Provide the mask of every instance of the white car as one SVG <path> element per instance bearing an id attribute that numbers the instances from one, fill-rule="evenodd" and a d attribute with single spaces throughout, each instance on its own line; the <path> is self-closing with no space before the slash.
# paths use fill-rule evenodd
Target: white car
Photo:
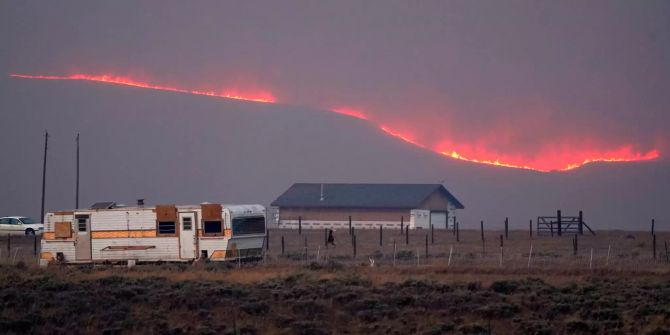
<path id="1" fill-rule="evenodd" d="M 43 233 L 44 227 L 43 223 L 38 223 L 28 217 L 16 216 L 12 216 L 10 217 L 4 217 L 0 218 L 0 236 L 5 234 L 22 235 L 38 235 Z"/>

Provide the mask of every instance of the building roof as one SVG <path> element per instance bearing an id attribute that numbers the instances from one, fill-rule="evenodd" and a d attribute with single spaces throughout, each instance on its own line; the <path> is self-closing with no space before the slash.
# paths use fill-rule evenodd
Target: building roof
<path id="1" fill-rule="evenodd" d="M 442 192 L 457 209 L 464 209 L 463 205 L 441 184 L 341 184 L 295 183 L 270 205 L 280 207 L 345 208 L 417 208 L 431 195 L 437 191 Z M 323 185 L 323 200 L 321 200 L 321 185 Z"/>

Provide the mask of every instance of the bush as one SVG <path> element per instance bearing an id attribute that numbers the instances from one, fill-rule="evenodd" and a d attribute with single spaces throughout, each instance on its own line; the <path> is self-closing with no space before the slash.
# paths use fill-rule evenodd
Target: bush
<path id="1" fill-rule="evenodd" d="M 517 289 L 519 285 L 517 282 L 511 281 L 497 281 L 493 283 L 492 283 L 490 288 L 495 292 L 505 294 L 509 294 L 514 293 Z"/>
<path id="2" fill-rule="evenodd" d="M 248 314 L 253 315 L 262 315 L 268 313 L 270 309 L 270 306 L 264 302 L 247 302 L 249 303 L 242 304 L 240 307 L 241 310 Z"/>
<path id="3" fill-rule="evenodd" d="M 497 303 L 495 304 L 491 304 L 479 309 L 478 311 L 483 317 L 487 319 L 498 318 L 507 318 L 511 317 L 520 312 L 520 308 L 515 305 L 507 303 Z"/>
<path id="4" fill-rule="evenodd" d="M 566 323 L 566 330 L 571 333 L 591 333 L 595 331 L 592 326 L 588 323 L 584 321 L 580 320 L 573 320 Z"/>

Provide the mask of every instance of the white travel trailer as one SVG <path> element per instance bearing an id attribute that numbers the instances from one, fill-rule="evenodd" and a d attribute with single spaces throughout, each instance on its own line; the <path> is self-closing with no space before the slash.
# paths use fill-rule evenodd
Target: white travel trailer
<path id="1" fill-rule="evenodd" d="M 139 262 L 211 260 L 216 261 L 262 256 L 266 236 L 265 209 L 263 205 L 232 205 L 208 204 L 180 206 L 172 205 L 157 205 L 153 207 L 118 207 L 113 203 L 97 203 L 92 208 L 69 211 L 59 211 L 47 213 L 44 219 L 44 230 L 41 246 L 41 264 L 47 264 L 54 261 L 64 263 L 86 263 L 127 261 L 130 265 Z"/>

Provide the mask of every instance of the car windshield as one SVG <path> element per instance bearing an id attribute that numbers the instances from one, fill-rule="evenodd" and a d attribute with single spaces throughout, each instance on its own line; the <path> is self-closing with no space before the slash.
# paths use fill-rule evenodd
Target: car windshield
<path id="1" fill-rule="evenodd" d="M 25 224 L 33 224 L 37 223 L 32 219 L 27 217 L 23 217 L 19 219 Z"/>

